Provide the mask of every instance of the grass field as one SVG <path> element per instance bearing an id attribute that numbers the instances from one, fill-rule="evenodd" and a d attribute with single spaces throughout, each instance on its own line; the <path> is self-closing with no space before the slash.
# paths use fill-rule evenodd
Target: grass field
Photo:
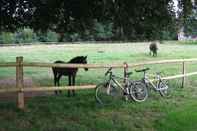
<path id="1" fill-rule="evenodd" d="M 150 96 L 147 101 L 141 103 L 129 102 L 125 102 L 122 100 L 116 101 L 110 106 L 103 107 L 95 103 L 94 94 L 94 90 L 82 91 L 78 91 L 76 97 L 67 97 L 65 93 L 59 96 L 36 97 L 31 99 L 26 102 L 26 109 L 24 112 L 17 110 L 15 103 L 0 101 L 0 131 L 19 131 L 23 130 L 42 131 L 93 131 L 101 131 L 105 130 L 117 131 L 121 130 L 136 131 L 195 131 L 197 128 L 196 124 L 197 120 L 197 100 L 197 76 L 188 77 L 186 88 L 180 88 L 181 83 L 180 79 L 170 81 L 170 86 L 173 90 L 171 98 L 162 98 L 154 92 L 151 92 Z M 153 57 L 149 56 L 149 43 L 135 43 L 113 44 L 81 44 L 53 45 L 17 46 L 19 47 L 0 47 L 0 62 L 14 62 L 16 56 L 24 56 L 24 61 L 31 62 L 52 62 L 56 60 L 62 60 L 67 61 L 73 57 L 79 55 L 88 55 L 88 63 L 122 63 L 126 61 L 129 63 L 167 59 L 188 58 L 197 58 L 197 45 L 188 43 L 169 42 L 165 42 L 161 45 L 160 43 L 158 57 Z M 35 85 L 48 86 L 53 86 L 53 78 L 51 69 L 45 68 L 25 68 L 24 72 L 25 77 L 31 78 Z M 103 80 L 105 69 L 90 69 L 86 72 L 82 69 L 80 69 L 77 78 L 77 85 L 86 84 L 96 84 Z M 177 64 L 172 64 L 170 65 L 150 65 L 151 72 L 162 71 L 163 74 L 170 75 L 181 73 L 181 65 Z M 15 78 L 15 68 L 0 68 L 0 79 Z M 187 63 L 187 72 L 197 71 L 196 63 Z M 62 85 L 67 85 L 67 79 L 66 77 L 61 80 Z M 118 75 L 122 75 L 122 69 L 116 69 L 115 71 Z M 139 78 L 141 74 L 134 73 L 133 78 L 135 79 Z"/>

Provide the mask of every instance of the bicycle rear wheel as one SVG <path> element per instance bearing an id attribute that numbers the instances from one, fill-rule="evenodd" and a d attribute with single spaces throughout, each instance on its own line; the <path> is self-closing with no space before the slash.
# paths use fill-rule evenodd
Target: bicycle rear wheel
<path id="1" fill-rule="evenodd" d="M 146 100 L 148 96 L 148 91 L 146 85 L 142 82 L 138 82 L 140 81 L 136 82 L 132 82 L 134 83 L 130 85 L 130 95 L 133 100 L 137 102 L 142 102 Z"/>
<path id="2" fill-rule="evenodd" d="M 105 105 L 109 105 L 113 103 L 114 100 L 114 102 L 122 96 L 122 90 L 118 87 L 115 85 L 107 83 L 100 83 L 102 84 L 98 84 L 96 87 L 96 95 L 95 93 L 96 101 L 99 103 Z"/>

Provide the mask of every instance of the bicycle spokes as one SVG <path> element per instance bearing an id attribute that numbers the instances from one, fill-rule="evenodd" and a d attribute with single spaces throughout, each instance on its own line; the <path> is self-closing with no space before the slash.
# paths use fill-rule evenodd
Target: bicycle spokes
<path id="1" fill-rule="evenodd" d="M 137 102 L 141 102 L 146 100 L 148 96 L 148 92 L 146 86 L 141 82 L 137 82 L 139 83 L 136 83 L 130 86 L 130 95 L 133 99 L 133 100 Z"/>

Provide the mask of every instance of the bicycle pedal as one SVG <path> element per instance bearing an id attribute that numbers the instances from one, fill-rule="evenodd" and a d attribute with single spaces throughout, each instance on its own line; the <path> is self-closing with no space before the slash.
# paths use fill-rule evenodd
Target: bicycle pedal
<path id="1" fill-rule="evenodd" d="M 128 101 L 129 100 L 128 96 L 125 96 L 125 101 Z"/>
<path id="2" fill-rule="evenodd" d="M 123 93 L 124 97 L 125 96 L 129 94 L 126 92 Z"/>

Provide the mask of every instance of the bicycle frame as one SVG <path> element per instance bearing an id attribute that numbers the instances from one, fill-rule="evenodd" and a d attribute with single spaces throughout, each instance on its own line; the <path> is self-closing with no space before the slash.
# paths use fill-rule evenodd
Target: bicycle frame
<path id="1" fill-rule="evenodd" d="M 159 85 L 161 81 L 161 76 L 158 74 L 156 74 L 156 84 L 153 83 L 153 81 L 151 81 L 146 73 L 144 73 L 144 75 L 143 80 L 146 85 L 150 84 L 154 89 L 154 90 L 158 91 L 167 89 L 165 88 L 159 88 Z"/>
<path id="2" fill-rule="evenodd" d="M 109 94 L 111 86 L 113 83 L 117 86 L 123 91 L 124 91 L 124 87 L 119 83 L 121 82 L 118 82 L 115 78 L 115 76 L 111 76 L 109 80 L 108 79 L 109 83 L 109 84 L 107 88 L 109 88 L 107 90 L 107 94 Z"/>
<path id="3" fill-rule="evenodd" d="M 125 88 L 129 83 L 128 78 L 125 79 L 124 86 L 117 80 L 115 79 L 118 78 L 123 79 L 125 78 L 121 78 L 116 76 L 111 73 L 113 72 L 110 72 L 109 79 L 107 80 L 109 83 L 108 88 L 107 86 L 108 90 L 107 88 L 107 94 L 109 94 L 111 87 L 111 86 L 113 83 L 124 92 L 126 92 L 125 89 L 127 88 Z"/>

